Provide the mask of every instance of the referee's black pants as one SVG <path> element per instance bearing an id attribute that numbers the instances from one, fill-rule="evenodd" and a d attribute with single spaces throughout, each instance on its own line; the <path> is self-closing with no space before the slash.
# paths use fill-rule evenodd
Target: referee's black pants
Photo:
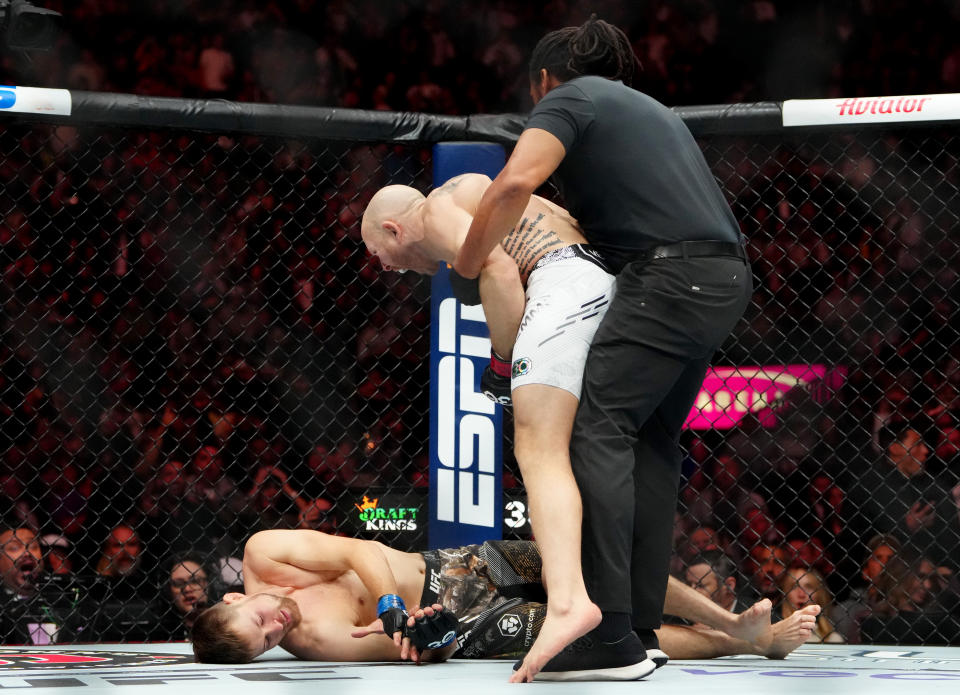
<path id="1" fill-rule="evenodd" d="M 604 611 L 632 613 L 634 628 L 655 630 L 661 623 L 671 551 L 681 457 L 678 442 L 681 428 L 698 394 L 712 355 L 731 332 L 751 299 L 752 287 L 749 265 L 740 258 L 726 256 L 635 261 L 626 265 L 618 276 L 616 293 L 591 345 L 585 368 L 584 386 L 571 440 L 572 467 L 582 496 L 584 513 L 582 545 L 583 572 L 590 598 Z"/>

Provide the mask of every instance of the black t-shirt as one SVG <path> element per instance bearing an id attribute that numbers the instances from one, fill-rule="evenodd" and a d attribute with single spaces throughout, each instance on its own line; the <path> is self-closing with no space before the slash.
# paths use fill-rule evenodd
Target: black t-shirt
<path id="1" fill-rule="evenodd" d="M 618 271 L 634 250 L 662 244 L 692 240 L 739 241 L 739 227 L 694 138 L 678 115 L 654 99 L 619 82 L 593 76 L 577 77 L 552 89 L 534 108 L 525 127 L 547 130 L 561 141 L 567 152 L 555 175 L 568 210 L 576 217 L 588 238 Z"/>

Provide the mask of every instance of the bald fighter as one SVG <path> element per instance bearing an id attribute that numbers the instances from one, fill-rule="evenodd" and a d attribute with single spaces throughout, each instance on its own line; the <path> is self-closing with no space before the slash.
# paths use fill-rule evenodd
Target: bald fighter
<path id="1" fill-rule="evenodd" d="M 542 553 L 548 600 L 546 619 L 533 653 L 547 645 L 559 649 L 597 625 L 601 613 L 587 595 L 580 564 L 581 498 L 570 467 L 569 440 L 579 400 L 584 366 L 592 338 L 614 293 L 615 279 L 606 269 L 601 258 L 586 243 L 576 221 L 563 208 L 534 195 L 516 227 L 490 252 L 479 278 L 479 296 L 468 300 L 453 275 L 455 294 L 469 304 L 481 298 L 493 345 L 492 365 L 505 381 L 509 377 L 515 430 L 514 451 L 526 489 L 533 531 Z M 456 176 L 426 196 L 408 186 L 386 186 L 373 196 L 364 214 L 360 231 L 369 252 L 379 258 L 384 269 L 435 273 L 439 262 L 453 262 L 468 232 L 475 212 L 492 180 L 480 173 Z M 648 658 L 630 678 L 639 678 L 655 669 L 654 661 Z"/>
<path id="2" fill-rule="evenodd" d="M 244 663 L 278 645 L 301 659 L 324 661 L 394 661 L 408 658 L 433 661 L 448 658 L 518 658 L 529 649 L 543 623 L 546 611 L 537 544 L 529 541 L 496 541 L 455 549 L 410 553 L 394 550 L 378 542 L 327 535 L 313 530 L 268 530 L 253 535 L 244 547 L 243 568 L 245 594 L 232 593 L 197 617 L 193 632 L 193 648 L 199 662 Z M 670 659 L 701 658 L 747 653 L 782 659 L 810 636 L 819 608 L 812 605 L 771 626 L 771 603 L 764 599 L 739 616 L 724 610 L 696 591 L 671 578 L 664 611 L 717 629 L 665 625 L 657 632 L 660 642 Z M 401 615 L 407 627 L 393 631 Z"/>

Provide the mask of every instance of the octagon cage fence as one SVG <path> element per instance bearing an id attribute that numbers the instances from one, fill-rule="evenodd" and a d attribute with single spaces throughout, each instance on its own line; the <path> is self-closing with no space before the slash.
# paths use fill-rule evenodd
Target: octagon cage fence
<path id="1" fill-rule="evenodd" d="M 382 271 L 363 249 L 358 225 L 366 202 L 382 184 L 401 183 L 431 189 L 431 144 L 443 141 L 515 142 L 524 119 L 517 115 L 453 117 L 72 92 L 72 116 L 5 113 L 0 138 L 0 253 L 2 302 L 0 368 L 4 593 L 0 641 L 9 643 L 183 640 L 196 610 L 238 584 L 243 542 L 260 528 L 308 528 L 380 540 L 404 551 L 427 548 L 430 281 Z M 790 129 L 781 125 L 781 103 L 677 108 L 701 144 L 746 236 L 756 287 L 752 305 L 715 360 L 682 438 L 685 455 L 676 526 L 673 574 L 705 589 L 708 565 L 742 605 L 768 595 L 783 616 L 811 596 L 828 607 L 820 638 L 948 645 L 959 638 L 957 559 L 960 555 L 960 351 L 957 291 L 960 154 L 956 125 L 946 122 Z M 521 478 L 510 453 L 510 417 L 504 415 L 504 538 L 527 537 Z M 388 493 L 418 519 L 373 531 L 362 519 Z"/>

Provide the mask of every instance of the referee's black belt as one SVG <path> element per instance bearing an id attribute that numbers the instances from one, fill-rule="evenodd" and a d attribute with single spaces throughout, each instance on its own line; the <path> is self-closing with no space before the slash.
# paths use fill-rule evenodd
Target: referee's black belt
<path id="1" fill-rule="evenodd" d="M 644 261 L 671 258 L 722 257 L 735 257 L 747 261 L 747 256 L 744 246 L 738 242 L 705 241 L 687 241 L 647 248 L 633 252 L 632 260 Z"/>

